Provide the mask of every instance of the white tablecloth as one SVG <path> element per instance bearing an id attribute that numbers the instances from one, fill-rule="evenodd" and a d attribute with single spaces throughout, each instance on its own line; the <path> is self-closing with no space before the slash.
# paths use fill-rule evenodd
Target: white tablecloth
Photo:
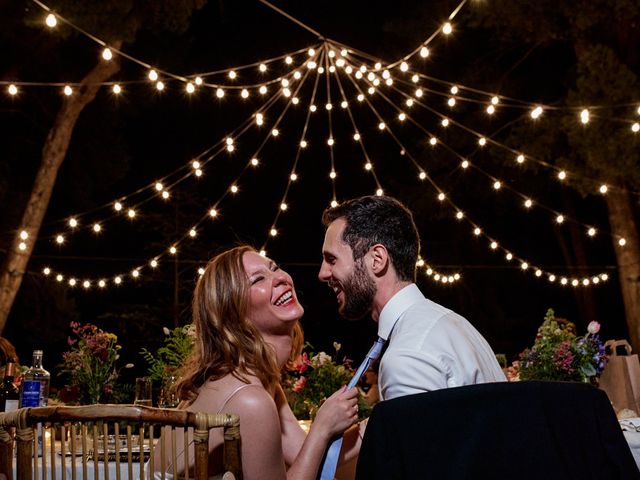
<path id="1" fill-rule="evenodd" d="M 108 480 L 117 480 L 117 462 L 104 462 L 100 461 L 96 462 L 89 460 L 87 463 L 87 479 L 95 479 L 95 470 L 98 469 L 98 479 L 106 479 L 108 474 Z M 124 462 L 120 462 L 119 469 L 121 479 L 129 479 L 133 480 L 140 479 L 141 463 L 133 461 L 131 467 L 131 477 L 129 473 L 128 463 Z M 74 466 L 72 465 L 70 457 L 65 457 L 65 463 L 64 468 L 67 479 L 71 479 Z M 83 465 L 80 457 L 76 457 L 75 468 L 76 478 L 83 479 Z M 62 478 L 62 460 L 60 456 L 56 457 L 55 476 L 57 480 Z M 49 457 L 47 460 L 45 479 L 53 479 L 52 468 Z M 33 478 L 42 479 L 41 458 L 39 458 L 38 469 L 38 475 Z M 14 456 L 14 462 L 13 466 L 14 478 L 18 478 Z M 105 464 L 108 473 L 105 475 Z M 144 477 L 148 477 L 147 471 Z"/>
<path id="2" fill-rule="evenodd" d="M 637 465 L 640 469 L 640 417 L 634 417 L 621 420 L 619 422 Z"/>

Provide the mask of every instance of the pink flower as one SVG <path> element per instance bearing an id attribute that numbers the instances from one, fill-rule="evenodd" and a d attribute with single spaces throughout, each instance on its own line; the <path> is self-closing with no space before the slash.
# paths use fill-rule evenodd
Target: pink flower
<path id="1" fill-rule="evenodd" d="M 587 329 L 590 334 L 596 334 L 599 332 L 600 328 L 600 324 L 596 321 L 591 321 L 589 324 Z"/>
<path id="2" fill-rule="evenodd" d="M 300 392 L 305 386 L 307 382 L 307 379 L 303 376 L 301 376 L 294 384 L 292 390 L 294 392 Z"/>
<path id="3" fill-rule="evenodd" d="M 297 372 L 301 374 L 305 372 L 308 368 L 309 362 L 308 354 L 304 351 L 302 354 L 297 357 L 294 363 L 293 367 Z"/>

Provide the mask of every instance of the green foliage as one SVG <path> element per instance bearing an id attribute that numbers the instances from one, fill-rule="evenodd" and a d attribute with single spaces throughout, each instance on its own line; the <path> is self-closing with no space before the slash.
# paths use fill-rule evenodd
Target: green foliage
<path id="1" fill-rule="evenodd" d="M 148 371 L 148 376 L 153 380 L 161 381 L 171 375 L 175 375 L 184 365 L 193 348 L 194 342 L 192 324 L 181 327 L 177 327 L 172 330 L 164 328 L 165 337 L 163 346 L 159 348 L 155 354 L 143 347 L 140 353 L 149 365 Z"/>

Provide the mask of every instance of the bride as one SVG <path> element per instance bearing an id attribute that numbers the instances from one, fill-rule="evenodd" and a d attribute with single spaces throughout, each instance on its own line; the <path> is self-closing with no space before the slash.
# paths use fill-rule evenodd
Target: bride
<path id="1" fill-rule="evenodd" d="M 280 479 L 315 480 L 329 441 L 355 423 L 357 419 L 357 388 L 338 390 L 322 404 L 307 435 L 302 430 L 288 405 L 279 381 L 281 369 L 299 354 L 303 343 L 299 320 L 305 311 L 298 302 L 291 277 L 270 259 L 262 256 L 249 246 L 238 246 L 212 258 L 196 286 L 193 301 L 193 318 L 196 334 L 196 346 L 177 388 L 180 398 L 186 401 L 189 411 L 224 412 L 237 414 L 240 418 L 242 472 L 244 480 L 263 479 Z M 220 473 L 222 468 L 222 434 L 215 429 L 210 439 L 209 474 Z M 185 470 L 184 455 L 180 455 L 175 466 L 166 469 L 172 476 Z"/>

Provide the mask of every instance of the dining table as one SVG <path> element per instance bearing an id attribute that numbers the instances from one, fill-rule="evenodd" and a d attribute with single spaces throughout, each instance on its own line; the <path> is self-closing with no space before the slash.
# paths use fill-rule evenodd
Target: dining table
<path id="1" fill-rule="evenodd" d="M 148 458 L 148 453 L 141 456 L 139 450 L 132 453 L 132 462 L 127 462 L 127 451 L 120 451 L 118 460 L 114 452 L 108 451 L 106 456 L 101 452 L 94 456 L 92 450 L 87 454 L 79 453 L 73 456 L 68 452 L 62 453 L 60 441 L 56 441 L 54 445 L 54 453 L 47 451 L 44 458 L 40 455 L 32 466 L 34 479 L 42 478 L 55 480 L 88 479 L 112 480 L 127 479 L 131 480 L 148 478 L 147 466 L 143 467 L 144 463 Z M 16 465 L 16 456 L 13 460 L 13 466 L 14 478 L 17 474 Z"/>
<path id="2" fill-rule="evenodd" d="M 640 470 L 640 417 L 631 417 L 618 420 L 625 438 L 629 446 L 635 461 Z"/>

